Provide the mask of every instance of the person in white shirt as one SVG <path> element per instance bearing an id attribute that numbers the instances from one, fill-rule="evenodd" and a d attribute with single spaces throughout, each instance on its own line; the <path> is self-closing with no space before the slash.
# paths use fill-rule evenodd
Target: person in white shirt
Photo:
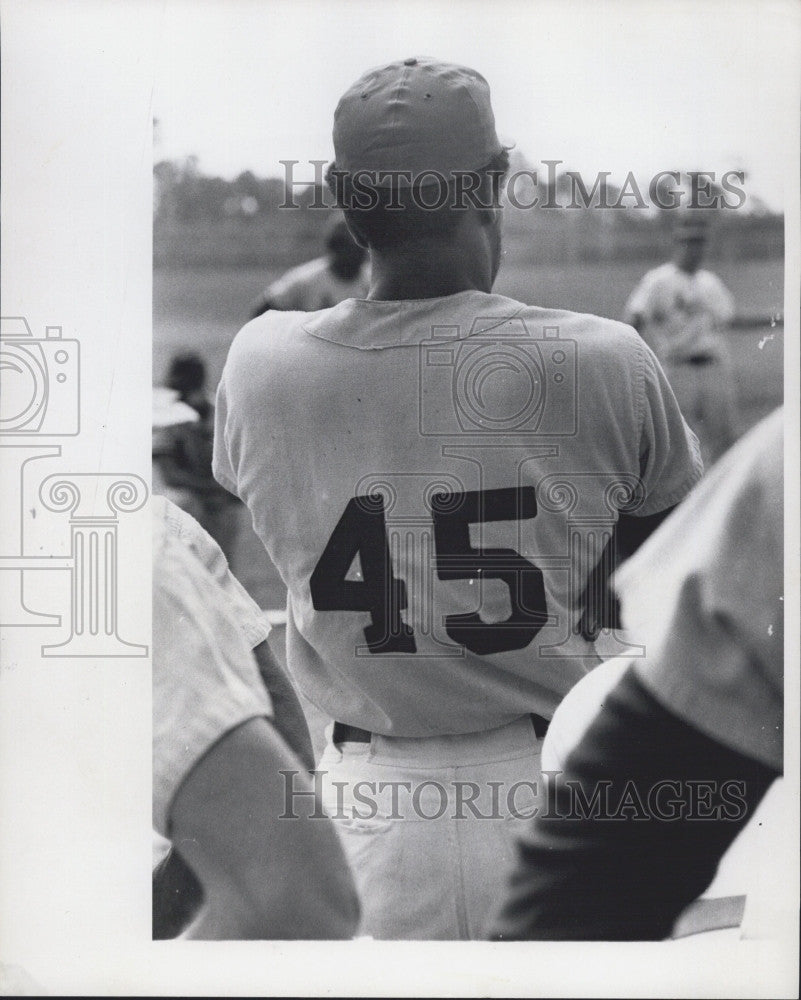
<path id="1" fill-rule="evenodd" d="M 734 299 L 716 274 L 701 267 L 708 241 L 708 224 L 704 213 L 687 213 L 678 218 L 674 232 L 675 253 L 672 260 L 648 272 L 632 293 L 625 308 L 624 321 L 635 327 L 660 361 L 686 420 L 699 437 L 705 465 L 713 463 L 738 439 L 737 408 L 734 374 L 724 330 L 734 317 Z"/>
<path id="2" fill-rule="evenodd" d="M 197 878 L 205 894 L 200 909 L 181 937 L 213 939 L 336 939 L 352 937 L 358 924 L 359 906 L 350 872 L 330 821 L 322 814 L 286 817 L 284 772 L 289 771 L 309 797 L 314 793 L 302 763 L 286 745 L 273 721 L 273 705 L 251 646 L 263 634 L 258 614 L 252 613 L 245 595 L 221 563 L 210 570 L 197 555 L 196 543 L 205 537 L 191 530 L 191 519 L 184 515 L 190 537 L 181 537 L 182 527 L 169 522 L 176 509 L 163 503 L 155 509 L 153 540 L 153 828 L 170 841 Z"/>
<path id="3" fill-rule="evenodd" d="M 325 242 L 326 254 L 291 269 L 264 290 L 252 307 L 250 318 L 256 318 L 268 310 L 291 311 L 313 311 L 333 306 L 349 298 L 364 298 L 369 289 L 369 267 L 366 262 L 366 251 L 353 240 L 343 218 L 337 217 L 329 227 Z"/>

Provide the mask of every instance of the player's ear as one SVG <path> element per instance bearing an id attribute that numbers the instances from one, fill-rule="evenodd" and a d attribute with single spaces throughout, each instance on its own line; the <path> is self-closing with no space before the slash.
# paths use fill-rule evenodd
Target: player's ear
<path id="1" fill-rule="evenodd" d="M 355 242 L 365 250 L 369 250 L 369 243 L 353 212 L 348 210 L 347 203 L 345 174 L 337 168 L 336 162 L 331 162 L 327 169 L 325 177 L 326 183 L 335 200 L 335 204 L 338 209 L 342 210 L 347 228 Z"/>
<path id="2" fill-rule="evenodd" d="M 501 225 L 503 214 L 501 198 L 502 179 L 508 166 L 508 153 L 503 169 L 497 169 L 489 170 L 482 175 L 479 191 L 479 198 L 472 206 L 477 213 L 481 224 L 490 227 L 497 227 Z"/>

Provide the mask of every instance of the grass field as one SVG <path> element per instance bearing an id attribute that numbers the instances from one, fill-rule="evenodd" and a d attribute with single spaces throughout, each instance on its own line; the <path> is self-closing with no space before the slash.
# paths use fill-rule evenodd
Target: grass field
<path id="1" fill-rule="evenodd" d="M 153 361 L 155 383 L 162 381 L 170 357 L 175 351 L 192 348 L 201 352 L 207 360 L 211 388 L 217 384 L 231 340 L 246 319 L 250 303 L 276 274 L 253 268 L 211 269 L 157 269 L 154 274 Z M 501 269 L 495 290 L 532 304 L 569 308 L 619 318 L 628 295 L 647 267 L 636 264 L 603 263 L 524 267 L 507 260 Z M 743 431 L 782 401 L 783 326 L 765 322 L 731 332 L 731 345 L 736 367 Z M 739 317 L 764 318 L 782 311 L 783 287 L 781 260 L 721 265 L 717 270 L 735 297 Z M 262 607 L 283 607 L 284 588 L 250 527 L 248 513 L 241 511 L 241 528 L 233 568 Z"/>
<path id="2" fill-rule="evenodd" d="M 160 381 L 170 356 L 176 349 L 195 348 L 207 355 L 211 381 L 216 384 L 231 340 L 247 317 L 249 306 L 258 294 L 278 273 L 255 268 L 208 268 L 199 269 L 157 268 L 154 274 L 154 348 L 153 352 L 154 382 Z M 552 266 L 523 266 L 511 260 L 505 260 L 496 283 L 496 290 L 530 304 L 566 308 L 619 319 L 628 295 L 648 267 L 638 264 L 601 262 Z M 783 275 L 781 259 L 764 261 L 727 263 L 716 269 L 735 297 L 739 316 L 764 317 L 783 311 Z"/>

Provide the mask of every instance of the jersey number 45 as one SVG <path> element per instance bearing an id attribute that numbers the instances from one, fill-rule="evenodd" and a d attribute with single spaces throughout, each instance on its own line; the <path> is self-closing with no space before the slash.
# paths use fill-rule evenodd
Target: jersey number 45
<path id="1" fill-rule="evenodd" d="M 434 531 L 436 573 L 439 580 L 499 579 L 508 587 L 512 614 L 502 622 L 485 623 L 477 612 L 447 615 L 444 622 L 447 634 L 455 642 L 482 656 L 527 647 L 548 620 L 542 570 L 512 549 L 471 547 L 469 524 L 534 518 L 538 512 L 534 487 L 521 487 L 495 490 L 434 494 L 430 507 Z M 369 611 L 372 622 L 363 630 L 370 653 L 416 653 L 414 630 L 402 620 L 400 612 L 407 607 L 406 584 L 394 576 L 387 533 L 384 500 L 379 494 L 355 497 L 349 501 L 309 580 L 314 609 L 321 611 Z M 360 559 L 362 580 L 350 580 L 346 577 L 357 553 Z"/>

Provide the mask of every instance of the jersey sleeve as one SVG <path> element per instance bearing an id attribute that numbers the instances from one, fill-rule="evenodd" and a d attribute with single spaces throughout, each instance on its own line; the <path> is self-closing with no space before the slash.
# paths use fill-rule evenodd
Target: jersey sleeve
<path id="1" fill-rule="evenodd" d="M 624 309 L 624 322 L 631 324 L 636 316 L 641 316 L 646 320 L 650 319 L 651 302 L 654 285 L 653 272 L 648 272 L 641 280 L 631 294 Z"/>
<path id="2" fill-rule="evenodd" d="M 734 317 L 735 311 L 734 299 L 723 283 L 715 274 L 707 273 L 706 303 L 709 310 L 718 324 L 725 325 L 731 323 Z"/>
<path id="3" fill-rule="evenodd" d="M 644 503 L 632 513 L 636 516 L 646 516 L 663 511 L 679 503 L 700 479 L 703 473 L 703 466 L 698 439 L 684 420 L 673 392 L 659 363 L 649 347 L 641 341 L 643 356 L 643 373 L 640 404 L 639 437 L 640 473 L 645 493 Z"/>
<path id="4" fill-rule="evenodd" d="M 272 716 L 272 706 L 250 648 L 213 578 L 183 543 L 166 533 L 155 560 L 153 598 L 153 826 L 160 833 L 169 837 L 169 811 L 176 792 L 193 766 L 225 733 L 251 718 Z"/>
<path id="5" fill-rule="evenodd" d="M 624 624 L 634 641 L 646 642 L 646 656 L 636 668 L 644 684 L 668 710 L 722 743 L 779 771 L 782 767 L 783 727 L 783 597 L 782 426 L 780 413 L 733 448 L 683 505 L 619 572 L 614 583 L 621 598 Z"/>
<path id="6" fill-rule="evenodd" d="M 218 543 L 195 518 L 165 497 L 153 497 L 155 516 L 163 519 L 167 531 L 190 549 L 219 587 L 233 617 L 237 622 L 251 647 L 257 646 L 267 638 L 270 632 L 270 627 L 262 611 L 231 570 L 226 557 Z"/>
<path id="7" fill-rule="evenodd" d="M 235 496 L 239 496 L 237 476 L 232 464 L 228 450 L 227 434 L 228 408 L 226 377 L 226 372 L 224 369 L 216 394 L 214 435 L 212 461 L 212 471 L 216 481 Z"/>

